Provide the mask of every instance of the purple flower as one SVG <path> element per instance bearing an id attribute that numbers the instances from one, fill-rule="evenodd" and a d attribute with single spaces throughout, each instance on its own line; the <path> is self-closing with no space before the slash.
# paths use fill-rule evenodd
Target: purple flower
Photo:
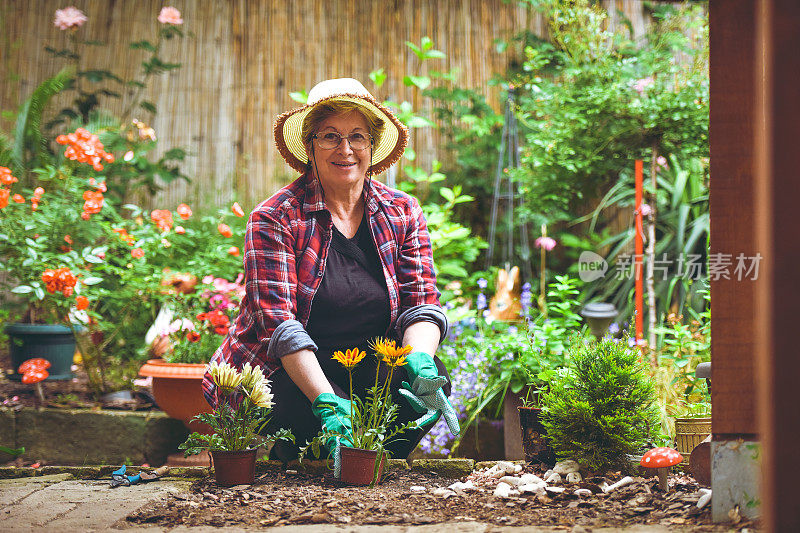
<path id="1" fill-rule="evenodd" d="M 476 306 L 478 310 L 482 310 L 486 308 L 487 306 L 487 301 L 485 296 L 483 293 L 479 293 L 478 298 L 477 296 Z"/>
<path id="2" fill-rule="evenodd" d="M 619 325 L 615 322 L 609 325 L 608 329 L 609 333 L 614 334 L 615 334 L 619 333 L 620 329 Z"/>
<path id="3" fill-rule="evenodd" d="M 480 289 L 485 289 L 488 285 L 488 284 L 487 280 L 483 278 L 479 278 L 477 281 L 477 284 Z"/>
<path id="4" fill-rule="evenodd" d="M 668 168 L 667 159 L 663 156 L 658 156 L 656 160 L 658 166 L 664 168 Z"/>

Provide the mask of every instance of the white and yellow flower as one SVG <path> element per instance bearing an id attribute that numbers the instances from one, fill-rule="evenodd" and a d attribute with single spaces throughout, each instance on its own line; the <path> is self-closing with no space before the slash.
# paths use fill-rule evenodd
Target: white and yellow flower
<path id="1" fill-rule="evenodd" d="M 251 402 L 255 405 L 259 407 L 271 408 L 273 405 L 273 395 L 266 379 L 260 383 L 258 387 L 254 387 L 248 394 Z"/>
<path id="2" fill-rule="evenodd" d="M 227 363 L 213 362 L 207 365 L 207 370 L 211 375 L 214 383 L 223 393 L 229 393 L 241 384 L 243 376 L 232 366 Z"/>
<path id="3" fill-rule="evenodd" d="M 252 366 L 249 362 L 244 364 L 241 371 L 242 379 L 241 385 L 243 389 L 249 393 L 251 391 L 259 387 L 264 380 L 265 379 L 262 370 L 257 366 Z"/>

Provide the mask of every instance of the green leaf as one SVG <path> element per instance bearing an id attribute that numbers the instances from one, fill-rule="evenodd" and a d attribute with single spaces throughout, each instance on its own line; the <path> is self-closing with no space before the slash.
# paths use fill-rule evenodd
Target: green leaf
<path id="1" fill-rule="evenodd" d="M 421 90 L 426 89 L 430 85 L 431 81 L 429 77 L 425 76 L 418 76 L 408 75 L 403 78 L 404 85 L 409 86 L 415 86 Z"/>
<path id="2" fill-rule="evenodd" d="M 387 76 L 383 68 L 380 68 L 369 73 L 369 78 L 372 80 L 376 87 L 380 88 L 383 84 L 387 78 Z"/>
<path id="3" fill-rule="evenodd" d="M 301 91 L 291 92 L 289 95 L 291 99 L 299 103 L 303 104 L 307 104 L 308 100 L 308 95 L 307 91 L 303 90 Z"/>
<path id="4" fill-rule="evenodd" d="M 153 114 L 157 114 L 157 109 L 156 105 L 149 101 L 142 101 L 139 105 L 141 108 Z"/>
<path id="5" fill-rule="evenodd" d="M 104 278 L 98 277 L 88 277 L 82 280 L 82 284 L 87 285 L 94 285 L 102 282 Z"/>
<path id="6" fill-rule="evenodd" d="M 33 288 L 27 285 L 20 285 L 10 290 L 10 292 L 18 294 L 25 294 L 33 292 Z"/>
<path id="7" fill-rule="evenodd" d="M 43 300 L 45 296 L 43 289 L 38 286 L 34 288 L 34 293 L 39 300 Z"/>

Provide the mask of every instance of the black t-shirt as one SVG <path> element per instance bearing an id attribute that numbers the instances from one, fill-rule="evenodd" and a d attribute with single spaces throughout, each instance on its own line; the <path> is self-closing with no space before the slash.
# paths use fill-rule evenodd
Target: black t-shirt
<path id="1" fill-rule="evenodd" d="M 317 345 L 324 359 L 328 359 L 334 350 L 343 350 L 357 347 L 370 353 L 368 343 L 376 337 L 386 335 L 389 324 L 390 303 L 384 274 L 365 215 L 355 235 L 349 239 L 333 226 L 333 235 L 322 281 L 313 299 L 306 330 Z"/>

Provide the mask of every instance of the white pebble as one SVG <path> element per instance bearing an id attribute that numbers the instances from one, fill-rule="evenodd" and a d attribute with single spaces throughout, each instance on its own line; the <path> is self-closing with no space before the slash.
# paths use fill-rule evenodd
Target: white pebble
<path id="1" fill-rule="evenodd" d="M 547 485 L 546 490 L 547 492 L 553 494 L 557 494 L 564 493 L 566 489 L 562 487 L 548 486 Z"/>
<path id="2" fill-rule="evenodd" d="M 617 482 L 609 486 L 603 488 L 605 493 L 610 493 L 619 488 L 628 484 L 633 483 L 633 478 L 629 476 L 626 476 Z"/>
<path id="3" fill-rule="evenodd" d="M 582 477 L 580 473 L 578 472 L 571 472 L 566 475 L 566 479 L 567 483 L 578 483 L 582 481 Z"/>
<path id="4" fill-rule="evenodd" d="M 467 492 L 477 490 L 477 487 L 473 484 L 472 480 L 469 480 L 465 482 L 456 482 L 449 486 L 448 488 L 455 491 L 462 491 Z"/>
<path id="5" fill-rule="evenodd" d="M 581 497 L 588 497 L 592 495 L 592 494 L 591 490 L 584 488 L 579 488 L 574 491 L 574 495 Z"/>
<path id="6" fill-rule="evenodd" d="M 712 495 L 712 490 L 708 489 L 701 488 L 700 491 L 702 495 L 699 499 L 696 505 L 700 510 L 707 505 L 711 501 Z"/>
<path id="7" fill-rule="evenodd" d="M 412 493 L 422 493 L 426 492 L 427 489 L 425 487 L 421 486 L 412 486 L 411 485 L 410 490 Z"/>
<path id="8" fill-rule="evenodd" d="M 546 471 L 542 477 L 546 480 L 550 475 L 554 473 L 555 472 L 551 469 L 550 469 Z"/>
<path id="9" fill-rule="evenodd" d="M 513 489 L 506 483 L 502 482 L 497 485 L 494 492 L 494 496 L 501 498 L 508 498 L 519 495 L 519 491 Z"/>
<path id="10" fill-rule="evenodd" d="M 508 484 L 512 486 L 517 486 L 521 484 L 521 478 L 512 476 L 505 476 L 501 478 L 500 477 L 500 482 L 503 482 Z"/>
<path id="11" fill-rule="evenodd" d="M 435 496 L 445 498 L 445 499 L 451 496 L 455 496 L 456 494 L 455 492 L 449 489 L 445 488 L 438 488 L 433 490 L 432 494 Z"/>
<path id="12" fill-rule="evenodd" d="M 520 485 L 517 489 L 522 493 L 545 494 L 546 488 L 546 483 L 542 482 L 540 483 L 535 483 Z"/>
<path id="13" fill-rule="evenodd" d="M 554 484 L 561 483 L 562 481 L 561 475 L 559 473 L 553 472 L 550 476 L 545 479 L 546 483 L 550 484 Z"/>
<path id="14" fill-rule="evenodd" d="M 580 468 L 579 464 L 573 460 L 565 460 L 563 461 L 557 462 L 553 469 L 553 471 L 562 475 L 568 474 L 574 472 L 579 472 Z"/>
<path id="15" fill-rule="evenodd" d="M 544 479 L 540 478 L 534 474 L 530 473 L 525 473 L 520 476 L 520 480 L 521 484 L 527 484 L 544 483 Z"/>
<path id="16" fill-rule="evenodd" d="M 519 473 L 521 472 L 523 468 L 522 465 L 518 464 L 515 464 L 513 473 Z"/>

